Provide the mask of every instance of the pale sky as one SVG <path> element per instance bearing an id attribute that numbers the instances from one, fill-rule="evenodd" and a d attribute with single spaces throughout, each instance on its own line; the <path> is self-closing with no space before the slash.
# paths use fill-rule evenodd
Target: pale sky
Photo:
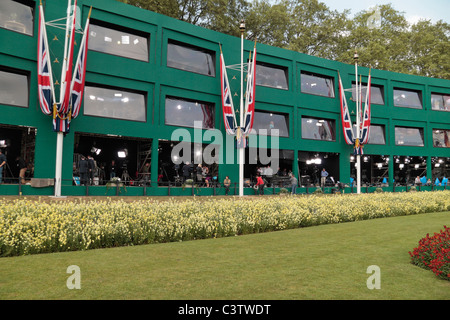
<path id="1" fill-rule="evenodd" d="M 350 17 L 363 10 L 367 10 L 376 6 L 377 5 L 387 4 L 391 3 L 394 8 L 398 11 L 403 12 L 405 17 L 410 23 L 414 23 L 421 19 L 431 20 L 434 23 L 441 19 L 445 22 L 450 23 L 450 0 L 318 0 L 324 3 L 331 9 L 341 12 L 345 9 L 351 9 Z"/>

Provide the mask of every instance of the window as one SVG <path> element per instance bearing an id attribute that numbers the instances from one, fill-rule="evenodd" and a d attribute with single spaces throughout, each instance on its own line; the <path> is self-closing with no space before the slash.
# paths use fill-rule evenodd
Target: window
<path id="1" fill-rule="evenodd" d="M 401 146 L 424 146 L 423 131 L 424 130 L 420 128 L 400 127 L 395 127 L 395 141 L 396 145 Z"/>
<path id="2" fill-rule="evenodd" d="M 449 111 L 450 111 L 450 94 L 444 95 L 446 94 L 431 93 L 431 98 L 432 110 Z"/>
<path id="3" fill-rule="evenodd" d="M 124 57 L 147 62 L 149 58 L 148 51 L 148 43 L 149 35 L 135 30 L 126 29 L 118 26 L 114 26 L 100 22 L 93 21 L 90 25 L 88 49 L 91 50 Z"/>
<path id="4" fill-rule="evenodd" d="M 165 125 L 171 125 L 189 127 L 196 127 L 194 122 L 198 121 L 201 122 L 203 129 L 210 129 L 214 128 L 215 115 L 214 112 L 214 104 L 203 102 L 172 97 L 166 97 L 165 108 Z"/>
<path id="5" fill-rule="evenodd" d="M 22 71 L 15 71 L 11 69 L 6 69 L 0 68 L 0 104 L 16 106 L 21 107 L 28 107 L 28 97 L 29 91 L 28 78 L 29 78 L 27 73 Z"/>
<path id="6" fill-rule="evenodd" d="M 275 134 L 271 129 L 278 129 L 278 135 L 282 137 L 289 137 L 289 115 L 285 114 L 274 113 L 266 111 L 255 111 L 255 114 L 253 126 L 257 134 L 264 134 L 271 135 Z M 266 129 L 267 131 L 260 132 L 261 129 Z"/>
<path id="7" fill-rule="evenodd" d="M 397 107 L 406 107 L 411 108 L 422 109 L 422 101 L 421 92 L 419 91 L 394 88 L 394 105 Z"/>
<path id="8" fill-rule="evenodd" d="M 167 61 L 167 66 L 170 67 L 183 70 L 210 76 L 215 77 L 215 53 L 212 51 L 171 40 L 168 41 Z"/>
<path id="9" fill-rule="evenodd" d="M 371 84 L 371 104 L 375 104 L 384 105 L 384 93 L 383 86 L 380 86 Z M 367 83 L 362 83 L 362 89 L 361 87 L 362 96 L 362 100 L 363 104 L 364 104 L 366 97 L 367 87 L 366 89 Z M 356 85 L 354 81 L 352 84 L 352 97 L 353 101 L 356 101 Z"/>
<path id="10" fill-rule="evenodd" d="M 305 139 L 321 140 L 328 141 L 335 141 L 335 121 L 333 120 L 314 118 L 302 117 L 302 138 Z"/>
<path id="11" fill-rule="evenodd" d="M 28 1 L 20 1 L 20 2 L 9 0 L 2 0 L 0 3 L 0 27 L 2 28 L 33 36 L 33 27 L 34 23 L 33 18 L 33 12 L 34 2 Z"/>
<path id="12" fill-rule="evenodd" d="M 335 98 L 334 89 L 333 78 L 321 75 L 311 73 L 303 72 L 301 74 L 301 92 L 305 93 Z"/>
<path id="13" fill-rule="evenodd" d="M 105 88 L 86 84 L 84 98 L 84 115 L 96 116 L 119 119 L 146 122 L 146 101 L 145 94 L 137 92 L 125 91 L 123 89 Z"/>
<path id="14" fill-rule="evenodd" d="M 446 148 L 450 148 L 450 130 L 433 129 L 433 146 L 435 147 Z"/>
<path id="15" fill-rule="evenodd" d="M 385 143 L 385 126 L 383 125 L 372 125 L 371 124 L 370 129 L 368 144 L 377 144 L 384 145 Z"/>
<path id="16" fill-rule="evenodd" d="M 271 87 L 281 89 L 288 90 L 287 68 L 276 66 L 258 62 L 256 62 L 256 85 Z"/>

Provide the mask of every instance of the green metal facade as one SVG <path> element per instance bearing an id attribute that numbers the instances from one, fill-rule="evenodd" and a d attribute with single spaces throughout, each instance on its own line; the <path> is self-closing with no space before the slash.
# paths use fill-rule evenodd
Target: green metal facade
<path id="1" fill-rule="evenodd" d="M 79 117 L 72 121 L 70 133 L 64 137 L 63 165 L 62 179 L 71 181 L 75 132 L 117 135 L 131 137 L 152 139 L 151 181 L 156 181 L 158 173 L 157 148 L 159 139 L 170 140 L 172 132 L 178 127 L 165 125 L 165 96 L 172 96 L 209 102 L 215 105 L 215 127 L 225 135 L 222 115 L 220 89 L 220 44 L 223 50 L 227 65 L 240 63 L 240 38 L 230 36 L 202 28 L 161 15 L 111 0 L 79 0 L 78 5 L 82 10 L 81 22 L 83 26 L 91 6 L 93 7 L 91 18 L 149 34 L 149 61 L 145 62 L 93 51 L 88 51 L 86 82 L 139 91 L 146 93 L 146 122 L 139 122 L 83 115 L 83 105 Z M 258 61 L 287 68 L 289 88 L 285 90 L 260 86 L 256 86 L 256 109 L 284 113 L 289 115 L 289 137 L 279 137 L 280 149 L 294 150 L 293 163 L 297 164 L 298 151 L 328 152 L 339 154 L 339 175 L 341 181 L 348 181 L 350 177 L 349 158 L 354 149 L 343 140 L 338 85 L 338 71 L 346 88 L 350 87 L 355 78 L 354 65 L 319 58 L 257 43 Z M 421 156 L 429 160 L 433 157 L 450 157 L 450 148 L 433 148 L 432 129 L 450 130 L 450 112 L 431 110 L 431 92 L 450 95 L 450 81 L 409 75 L 380 70 L 372 69 L 372 83 L 383 87 L 385 105 L 372 105 L 372 123 L 385 126 L 386 145 L 365 145 L 364 154 L 395 156 Z M 32 36 L 0 28 L 0 65 L 29 72 L 29 101 L 27 109 L 0 104 L 0 124 L 36 127 L 34 178 L 55 178 L 56 135 L 51 128 L 51 118 L 40 111 L 37 93 L 37 60 L 38 1 L 34 11 L 34 32 Z M 216 76 L 212 77 L 167 67 L 167 49 L 169 39 L 214 51 Z M 301 116 L 325 118 L 335 120 L 336 126 L 336 141 L 322 141 L 301 139 Z M 329 76 L 334 79 L 335 98 L 317 96 L 301 92 L 301 71 Z M 395 126 L 422 128 L 424 133 L 424 147 L 400 146 L 395 145 Z M 395 107 L 393 103 L 393 87 L 421 91 L 423 105 L 422 109 Z M 66 11 L 66 1 L 46 0 L 44 4 L 47 21 L 63 17 Z M 219 166 L 219 181 L 227 175 L 234 181 L 238 181 L 238 164 L 224 164 Z M 62 194 L 84 195 L 85 191 L 73 186 L 70 182 L 64 182 Z M 24 194 L 52 194 L 51 188 L 24 188 Z M 17 194 L 17 186 L 0 185 L 0 194 Z M 244 40 L 244 58 L 251 51 L 255 42 Z M 167 194 L 163 188 L 148 188 L 147 194 Z M 358 68 L 363 82 L 367 80 L 368 68 Z M 127 195 L 141 195 L 143 190 L 132 191 L 130 187 Z M 231 85 L 238 92 L 239 80 L 230 80 Z M 395 176 L 392 161 L 389 166 L 389 177 Z M 355 110 L 355 102 L 348 100 L 350 110 Z M 298 165 L 293 165 L 292 171 L 298 175 Z M 431 165 L 427 166 L 427 176 L 431 176 Z M 96 194 L 105 194 L 104 188 Z M 234 105 L 239 105 L 237 97 Z"/>

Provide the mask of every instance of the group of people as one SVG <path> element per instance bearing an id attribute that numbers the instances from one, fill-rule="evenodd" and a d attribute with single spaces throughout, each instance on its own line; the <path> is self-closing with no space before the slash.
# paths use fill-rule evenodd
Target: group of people
<path id="1" fill-rule="evenodd" d="M 182 173 L 183 181 L 184 182 L 188 179 L 189 179 L 193 178 L 197 183 L 201 183 L 204 182 L 207 188 L 211 185 L 211 181 L 213 178 L 209 171 L 209 167 L 205 165 L 199 164 L 195 167 L 194 166 L 194 165 L 188 162 L 187 162 L 183 165 L 182 169 Z"/>
<path id="2" fill-rule="evenodd" d="M 19 172 L 19 183 L 24 184 L 25 182 L 25 177 L 28 167 L 27 163 L 22 157 L 18 156 L 16 158 L 16 165 Z M 0 185 L 3 181 L 3 174 L 4 170 L 7 165 L 7 159 L 5 154 L 4 154 L 2 149 L 0 149 Z"/>
<path id="3" fill-rule="evenodd" d="M 96 163 L 92 156 L 84 157 L 86 156 L 82 155 L 78 165 L 78 168 L 80 176 L 80 184 L 83 185 L 93 185 L 94 183 L 94 179 L 97 167 Z"/>

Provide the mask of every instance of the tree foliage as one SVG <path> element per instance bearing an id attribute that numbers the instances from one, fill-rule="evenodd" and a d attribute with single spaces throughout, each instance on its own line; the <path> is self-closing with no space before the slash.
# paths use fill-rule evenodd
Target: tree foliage
<path id="1" fill-rule="evenodd" d="M 235 36 L 239 36 L 239 21 L 245 18 L 247 30 L 246 38 L 262 43 L 328 59 L 349 63 L 353 62 L 353 54 L 356 49 L 360 57 L 360 64 L 367 67 L 431 77 L 450 79 L 450 25 L 442 20 L 434 23 L 428 20 L 421 20 L 413 25 L 409 23 L 402 12 L 397 11 L 390 4 L 377 6 L 371 10 L 365 10 L 357 13 L 350 19 L 350 9 L 339 12 L 331 9 L 318 0 L 234 0 L 118 0 L 123 2 L 213 30 Z"/>

